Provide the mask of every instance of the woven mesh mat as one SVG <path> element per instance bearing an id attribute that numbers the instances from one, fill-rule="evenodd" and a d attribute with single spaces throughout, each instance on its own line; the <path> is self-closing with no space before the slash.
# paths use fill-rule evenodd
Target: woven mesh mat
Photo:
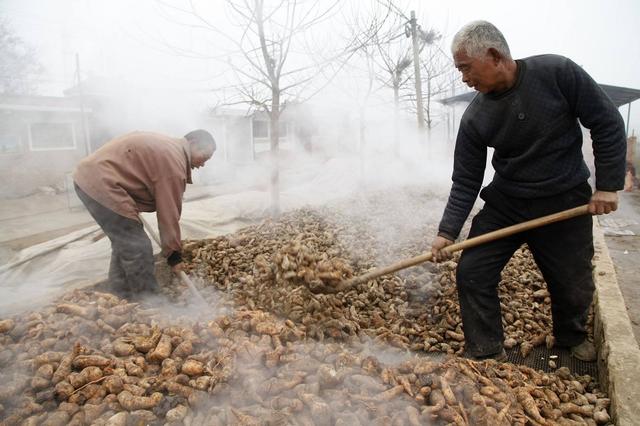
<path id="1" fill-rule="evenodd" d="M 566 367 L 575 375 L 587 375 L 597 378 L 598 376 L 597 362 L 587 362 L 581 361 L 571 356 L 568 349 L 560 348 L 556 348 L 548 349 L 546 346 L 543 345 L 535 347 L 527 357 L 523 358 L 518 348 L 514 348 L 507 351 L 507 358 L 509 362 L 516 364 L 523 365 L 539 370 L 552 373 L 555 369 L 549 366 L 549 361 L 552 360 L 556 363 L 556 369 L 562 367 Z"/>

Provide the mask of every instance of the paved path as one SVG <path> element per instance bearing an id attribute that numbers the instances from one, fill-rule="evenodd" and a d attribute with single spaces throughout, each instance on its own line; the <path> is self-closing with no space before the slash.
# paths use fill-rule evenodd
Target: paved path
<path id="1" fill-rule="evenodd" d="M 620 205 L 617 211 L 605 216 L 600 216 L 600 223 L 605 233 L 605 238 L 616 272 L 620 289 L 623 295 L 632 326 L 636 341 L 640 343 L 640 189 L 632 192 L 620 192 Z"/>

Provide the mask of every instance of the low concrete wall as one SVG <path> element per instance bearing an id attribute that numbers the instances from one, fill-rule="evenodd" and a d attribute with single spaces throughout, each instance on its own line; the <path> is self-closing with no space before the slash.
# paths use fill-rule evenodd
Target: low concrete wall
<path id="1" fill-rule="evenodd" d="M 619 288 L 614 266 L 609 254 L 602 229 L 594 222 L 594 242 L 595 246 L 594 273 L 596 287 L 595 306 L 594 335 L 599 354 L 598 358 L 599 380 L 611 398 L 611 404 L 610 413 L 618 426 L 635 426 L 640 424 L 640 350 L 634 337 L 624 299 Z M 640 283 L 640 271 L 638 282 Z"/>

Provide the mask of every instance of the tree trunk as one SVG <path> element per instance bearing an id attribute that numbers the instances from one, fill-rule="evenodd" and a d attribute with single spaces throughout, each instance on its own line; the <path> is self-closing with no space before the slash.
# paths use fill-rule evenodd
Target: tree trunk
<path id="1" fill-rule="evenodd" d="M 393 150 L 396 157 L 400 156 L 399 155 L 399 102 L 400 104 L 399 95 L 399 85 L 394 83 L 393 89 L 394 93 L 394 143 Z"/>
<path id="2" fill-rule="evenodd" d="M 279 131 L 280 109 L 280 95 L 279 88 L 273 86 L 272 91 L 272 103 L 270 117 L 270 148 L 271 170 L 270 184 L 271 200 L 271 213 L 273 217 L 277 217 L 280 213 L 280 206 L 279 171 Z"/>
<path id="3" fill-rule="evenodd" d="M 360 160 L 360 177 L 363 178 L 364 176 L 365 148 L 366 150 L 366 135 L 365 114 L 364 107 L 361 107 L 359 117 L 359 146 L 360 156 L 359 154 Z"/>

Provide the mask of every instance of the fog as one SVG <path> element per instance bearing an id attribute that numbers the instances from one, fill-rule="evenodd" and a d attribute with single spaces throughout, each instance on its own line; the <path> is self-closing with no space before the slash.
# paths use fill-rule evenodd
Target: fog
<path id="1" fill-rule="evenodd" d="M 449 187 L 456 130 L 465 105 L 443 106 L 438 100 L 467 91 L 450 61 L 449 46 L 454 31 L 469 20 L 488 19 L 502 30 L 516 59 L 545 52 L 566 55 L 582 66 L 600 83 L 640 88 L 640 47 L 633 41 L 635 22 L 640 15 L 640 5 L 630 0 L 606 4 L 595 1 L 540 2 L 525 4 L 496 1 L 482 2 L 458 1 L 435 3 L 397 0 L 389 11 L 387 2 L 340 1 L 318 4 L 301 0 L 296 10 L 269 10 L 268 40 L 287 40 L 286 50 L 270 52 L 275 56 L 286 51 L 280 82 L 283 130 L 280 141 L 279 178 L 282 209 L 286 210 L 379 189 L 419 186 L 444 196 Z M 69 186 L 71 171 L 81 158 L 115 136 L 137 129 L 180 136 L 197 127 L 211 130 L 220 148 L 205 168 L 194 172 L 194 183 L 186 192 L 185 200 L 214 198 L 185 206 L 181 223 L 185 238 L 199 238 L 227 233 L 268 216 L 271 164 L 268 135 L 256 129 L 256 120 L 269 120 L 263 109 L 270 106 L 270 93 L 256 33 L 247 29 L 241 5 L 224 1 L 88 1 L 1 0 L 0 11 L 8 27 L 30 47 L 44 71 L 24 77 L 38 88 L 34 95 L 62 98 L 63 109 L 76 109 L 73 149 L 45 151 L 32 158 L 21 151 L 5 160 L 7 178 L 0 189 L 2 198 L 15 199 L 36 193 L 40 198 L 3 213 L 3 226 L 20 237 L 55 228 L 91 223 Z M 422 50 L 423 80 L 432 72 L 438 75 L 423 85 L 430 124 L 418 130 L 413 95 L 413 81 L 405 78 L 398 93 L 399 107 L 394 108 L 394 95 L 382 55 L 397 61 L 411 50 L 411 41 L 404 33 L 404 24 L 413 9 L 422 30 L 434 30 L 440 37 Z M 97 241 L 93 266 L 81 268 L 73 273 L 95 279 L 104 273 L 105 241 Z M 380 243 L 409 234 L 419 225 L 393 223 L 379 235 Z M 26 278 L 18 273 L 11 282 L 40 280 L 53 267 L 32 265 Z M 635 132 L 640 115 L 633 104 L 628 129 Z M 15 243 L 0 253 L 2 261 L 14 261 Z M 398 196 L 395 201 L 411 212 L 411 196 Z M 53 112 L 41 112 L 38 120 L 60 121 Z M 41 217 L 43 204 L 49 204 L 53 213 Z M 393 38 L 391 43 L 374 44 L 383 35 Z M 440 209 L 432 214 L 431 221 L 437 221 Z M 5 240 L 16 241 L 8 230 Z M 288 39 L 286 29 L 296 29 Z M 58 199 L 43 196 L 56 192 Z M 492 178 L 489 167 L 484 180 Z M 15 222 L 18 210 L 23 221 Z M 78 104 L 80 92 L 85 102 Z"/>

